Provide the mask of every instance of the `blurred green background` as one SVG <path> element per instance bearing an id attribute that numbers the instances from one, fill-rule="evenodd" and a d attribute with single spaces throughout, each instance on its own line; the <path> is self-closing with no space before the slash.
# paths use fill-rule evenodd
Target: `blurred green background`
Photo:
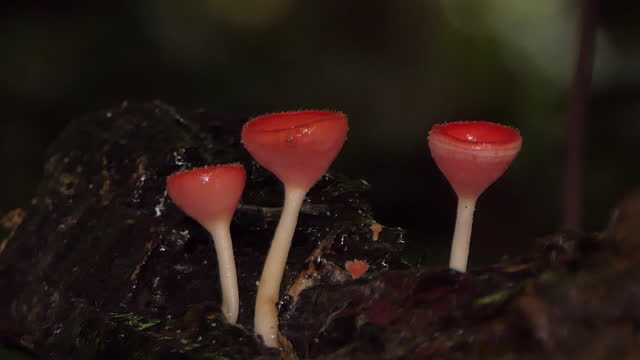
<path id="1" fill-rule="evenodd" d="M 518 254 L 527 251 L 535 237 L 557 230 L 560 222 L 560 194 L 564 159 L 563 134 L 576 45 L 577 3 L 564 0 L 515 1 L 511 0 L 444 0 L 422 1 L 356 0 L 352 1 L 238 0 L 177 1 L 157 0 L 97 2 L 91 1 L 4 1 L 0 7 L 0 93 L 2 116 L 0 123 L 0 161 L 3 171 L 0 182 L 0 213 L 27 205 L 41 176 L 45 149 L 71 119 L 127 101 L 136 102 L 159 99 L 186 111 L 206 107 L 221 118 L 240 122 L 262 113 L 303 108 L 341 109 L 351 117 L 349 139 L 333 168 L 368 181 L 373 186 L 372 199 L 379 223 L 407 228 L 410 246 L 424 250 L 430 262 L 445 263 L 455 215 L 455 196 L 429 156 L 425 136 L 434 123 L 461 120 L 489 120 L 519 127 L 524 138 L 523 151 L 510 170 L 478 200 L 470 264 L 494 260 L 506 253 Z M 638 180 L 637 149 L 640 139 L 640 5 L 635 1 L 611 0 L 601 1 L 593 91 L 587 123 L 585 230 L 602 230 L 613 206 Z"/>

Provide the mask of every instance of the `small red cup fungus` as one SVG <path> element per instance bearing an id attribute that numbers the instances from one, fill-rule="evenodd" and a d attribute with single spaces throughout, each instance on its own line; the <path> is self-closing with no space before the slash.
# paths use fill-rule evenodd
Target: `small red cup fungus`
<path id="1" fill-rule="evenodd" d="M 449 182 L 458 197 L 458 206 L 449 267 L 462 272 L 466 271 L 475 204 L 479 196 L 506 171 L 521 149 L 522 139 L 517 129 L 488 122 L 455 122 L 446 124 L 435 125 L 430 131 L 428 139 L 431 154 L 437 165 Z"/>
<path id="2" fill-rule="evenodd" d="M 255 331 L 262 336 L 265 346 L 278 347 L 278 316 L 276 306 L 279 296 L 280 286 L 288 254 L 295 229 L 300 208 L 308 191 L 327 170 L 343 146 L 348 129 L 347 116 L 340 112 L 318 111 L 296 111 L 272 114 L 258 117 L 248 122 L 242 129 L 242 141 L 245 147 L 258 163 L 275 174 L 284 183 L 285 193 L 284 206 L 260 279 L 256 301 L 255 316 Z"/>
<path id="3" fill-rule="evenodd" d="M 355 260 L 350 260 L 345 263 L 345 268 L 350 275 L 353 280 L 357 279 L 363 276 L 369 269 L 369 265 L 366 261 L 362 260 L 354 259 Z"/>
<path id="4" fill-rule="evenodd" d="M 218 262 L 222 295 L 222 312 L 229 323 L 236 323 L 239 309 L 239 299 L 236 270 L 229 227 L 234 213 L 241 198 L 246 181 L 246 173 L 244 168 L 241 164 L 235 163 L 226 165 L 214 166 L 179 172 L 168 177 L 167 184 L 167 191 L 174 203 L 184 212 L 198 222 L 209 231 L 214 241 Z"/>

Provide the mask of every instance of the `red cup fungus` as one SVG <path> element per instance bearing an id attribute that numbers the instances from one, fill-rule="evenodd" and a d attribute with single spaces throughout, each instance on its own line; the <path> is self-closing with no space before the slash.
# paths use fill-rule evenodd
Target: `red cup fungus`
<path id="1" fill-rule="evenodd" d="M 449 182 L 458 197 L 458 207 L 450 260 L 450 268 L 463 272 L 466 271 L 473 217 L 476 202 L 479 196 L 506 171 L 521 149 L 522 139 L 517 129 L 489 122 L 454 122 L 446 124 L 434 125 L 429 134 L 428 141 L 431 154 L 437 165 Z"/>
<path id="2" fill-rule="evenodd" d="M 276 175 L 284 183 L 285 195 L 284 206 L 260 279 L 256 301 L 255 314 L 255 331 L 262 336 L 265 345 L 278 348 L 278 317 L 276 304 L 279 299 L 280 286 L 295 229 L 300 208 L 308 191 L 327 170 L 341 149 L 346 139 L 348 128 L 348 119 L 343 113 L 326 111 L 295 111 L 272 114 L 258 117 L 246 123 L 242 130 L 242 141 L 245 147 L 258 163 Z"/>
<path id="3" fill-rule="evenodd" d="M 350 260 L 345 263 L 345 268 L 350 275 L 353 280 L 357 279 L 363 276 L 369 269 L 369 265 L 366 261 L 362 260 L 354 259 L 355 260 Z"/>
<path id="4" fill-rule="evenodd" d="M 225 165 L 214 166 L 179 172 L 168 177 L 167 184 L 167 191 L 174 203 L 184 212 L 198 222 L 209 231 L 214 241 L 218 262 L 222 296 L 222 312 L 229 323 L 236 323 L 239 309 L 239 299 L 236 270 L 229 227 L 234 213 L 241 198 L 246 181 L 246 173 L 244 167 L 238 163 Z"/>

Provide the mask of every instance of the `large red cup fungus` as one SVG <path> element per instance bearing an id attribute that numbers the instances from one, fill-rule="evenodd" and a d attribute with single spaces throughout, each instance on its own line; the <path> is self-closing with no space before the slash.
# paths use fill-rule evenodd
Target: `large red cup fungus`
<path id="1" fill-rule="evenodd" d="M 458 206 L 449 267 L 462 272 L 466 271 L 473 217 L 476 202 L 479 196 L 506 171 L 521 149 L 522 139 L 517 129 L 488 122 L 454 122 L 446 124 L 436 125 L 430 131 L 428 140 L 431 153 L 436 163 L 451 185 L 458 197 Z"/>
<path id="2" fill-rule="evenodd" d="M 272 172 L 283 182 L 285 190 L 284 206 L 261 276 L 256 299 L 255 318 L 255 331 L 262 336 L 265 346 L 278 347 L 278 316 L 276 306 L 279 296 L 280 286 L 289 250 L 297 222 L 298 214 L 307 192 L 327 170 L 343 146 L 348 129 L 347 116 L 340 112 L 318 111 L 296 111 L 265 115 L 249 121 L 242 129 L 242 142 L 251 155 L 263 166 Z"/>
<path id="3" fill-rule="evenodd" d="M 214 241 L 218 262 L 222 295 L 222 312 L 229 323 L 236 323 L 239 309 L 239 299 L 236 270 L 230 233 L 230 222 L 241 198 L 246 181 L 246 173 L 244 168 L 241 164 L 235 163 L 226 165 L 214 166 L 179 172 L 168 177 L 167 184 L 167 190 L 170 197 L 178 207 L 208 230 Z"/>

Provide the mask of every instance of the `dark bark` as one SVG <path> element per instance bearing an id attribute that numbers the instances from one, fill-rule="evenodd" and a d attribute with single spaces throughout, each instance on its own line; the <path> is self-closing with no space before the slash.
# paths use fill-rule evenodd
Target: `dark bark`
<path id="1" fill-rule="evenodd" d="M 30 207 L 5 215 L 0 234 L 0 339 L 5 346 L 17 346 L 44 358 L 107 359 L 250 359 L 303 358 L 322 359 L 527 359 L 550 358 L 610 359 L 611 354 L 625 359 L 640 355 L 636 332 L 640 317 L 640 268 L 639 251 L 640 193 L 627 198 L 605 234 L 594 236 L 557 234 L 542 239 L 535 254 L 462 274 L 443 269 L 414 269 L 400 261 L 405 236 L 403 230 L 384 227 L 378 240 L 373 239 L 371 226 L 374 222 L 367 200 L 367 182 L 328 174 L 311 190 L 294 239 L 279 303 L 281 331 L 291 344 L 281 353 L 262 347 L 251 331 L 256 284 L 282 201 L 282 187 L 271 174 L 252 161 L 237 140 L 241 123 L 219 123 L 202 111 L 183 117 L 164 104 L 147 103 L 100 112 L 72 122 L 50 150 L 41 186 Z M 171 203 L 165 193 L 166 177 L 176 170 L 240 160 L 249 170 L 248 186 L 232 227 L 241 294 L 240 327 L 230 326 L 220 318 L 217 265 L 209 235 Z M 371 267 L 363 277 L 354 281 L 344 267 L 346 260 L 365 259 Z"/>

